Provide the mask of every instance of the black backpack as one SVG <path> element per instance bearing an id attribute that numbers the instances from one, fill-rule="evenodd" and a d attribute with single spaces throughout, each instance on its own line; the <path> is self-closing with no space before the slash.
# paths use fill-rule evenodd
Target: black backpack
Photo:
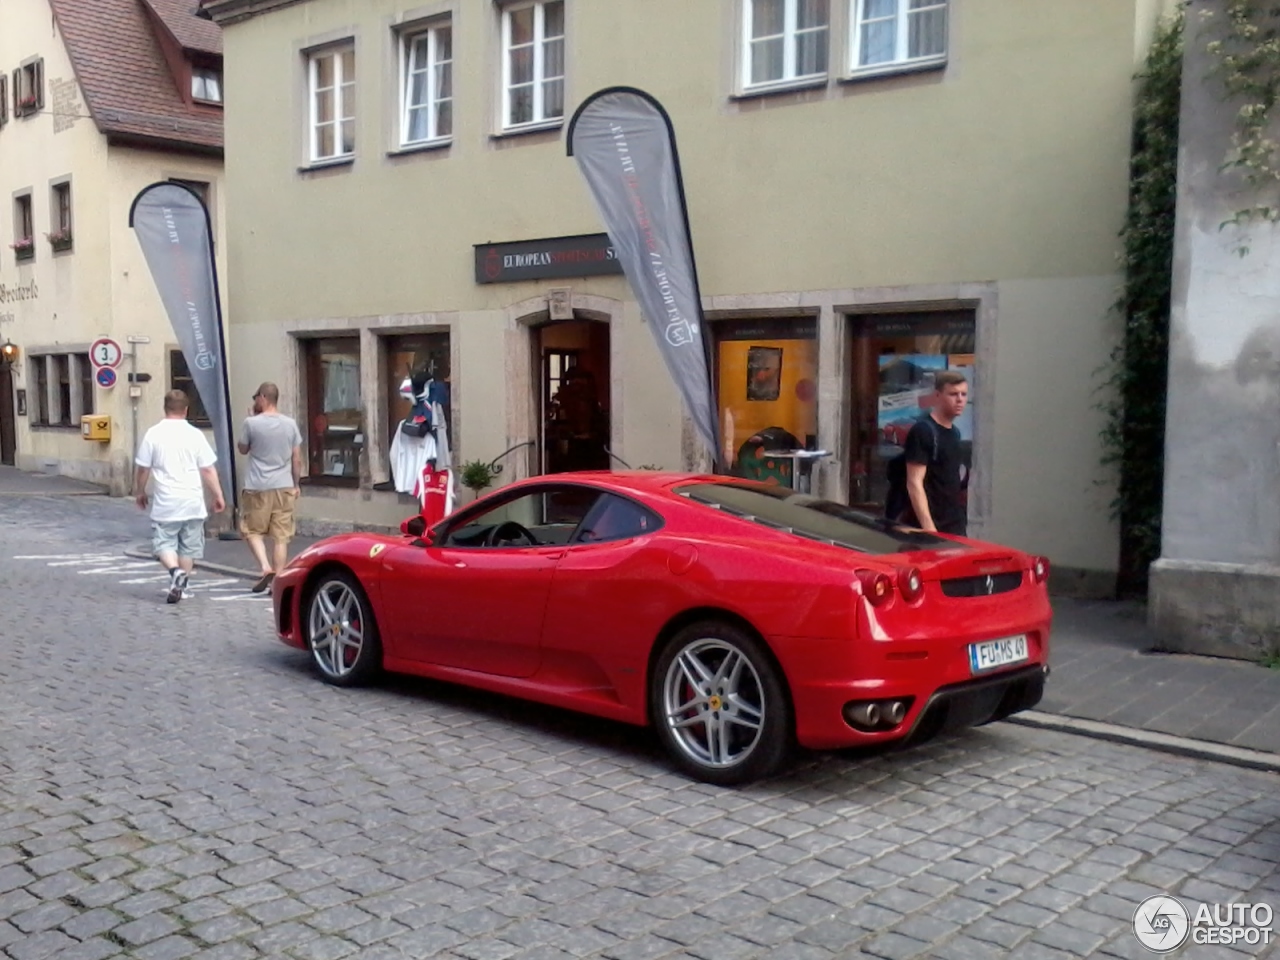
<path id="1" fill-rule="evenodd" d="M 890 459 L 886 466 L 886 475 L 888 482 L 884 514 L 885 518 L 898 523 L 911 506 L 907 485 L 905 447 L 903 452 Z M 931 416 L 927 415 L 916 422 L 928 422 L 933 441 L 930 462 L 936 462 L 938 451 L 938 439 L 936 423 Z"/>

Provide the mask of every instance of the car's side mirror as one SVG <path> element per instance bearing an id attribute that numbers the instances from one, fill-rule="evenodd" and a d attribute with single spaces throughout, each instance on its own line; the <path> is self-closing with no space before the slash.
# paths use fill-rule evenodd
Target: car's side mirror
<path id="1" fill-rule="evenodd" d="M 400 526 L 401 531 L 404 535 L 419 538 L 423 536 L 427 529 L 425 518 L 420 515 L 416 515 L 403 520 Z"/>

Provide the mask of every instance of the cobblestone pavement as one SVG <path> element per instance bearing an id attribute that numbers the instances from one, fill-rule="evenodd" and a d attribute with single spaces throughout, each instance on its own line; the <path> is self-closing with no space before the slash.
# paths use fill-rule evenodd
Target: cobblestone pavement
<path id="1" fill-rule="evenodd" d="M 336 958 L 743 958 L 914 957 L 949 958 L 1147 957 L 1130 929 L 1136 903 L 1152 893 L 1172 893 L 1188 902 L 1263 901 L 1280 910 L 1280 778 L 1007 724 L 904 752 L 803 756 L 785 776 L 738 791 L 700 785 L 673 774 L 646 732 L 417 680 L 392 680 L 375 689 L 343 692 L 312 679 L 306 656 L 275 643 L 264 603 L 216 601 L 234 592 L 215 578 L 203 578 L 196 599 L 166 607 L 153 575 L 110 558 L 145 535 L 145 522 L 120 500 L 32 498 L 0 504 L 0 605 L 6 624 L 0 649 L 0 954 L 13 960 Z M 1271 956 L 1272 947 L 1185 947 L 1180 957 Z"/>

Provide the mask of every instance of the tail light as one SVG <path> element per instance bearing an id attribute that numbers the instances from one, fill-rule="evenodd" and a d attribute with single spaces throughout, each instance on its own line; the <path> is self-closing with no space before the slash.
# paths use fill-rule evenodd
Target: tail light
<path id="1" fill-rule="evenodd" d="M 857 575 L 862 586 L 863 594 L 874 606 L 881 606 L 889 602 L 893 595 L 893 580 L 885 573 L 866 570 L 858 570 Z"/>
<path id="2" fill-rule="evenodd" d="M 898 579 L 899 590 L 905 602 L 912 603 L 917 601 L 923 596 L 924 586 L 922 575 L 917 568 L 912 567 L 901 570 Z"/>
<path id="3" fill-rule="evenodd" d="M 1037 556 L 1032 558 L 1031 571 L 1033 582 L 1040 584 L 1046 583 L 1049 578 L 1050 568 L 1049 560 L 1045 557 L 1041 556 Z"/>

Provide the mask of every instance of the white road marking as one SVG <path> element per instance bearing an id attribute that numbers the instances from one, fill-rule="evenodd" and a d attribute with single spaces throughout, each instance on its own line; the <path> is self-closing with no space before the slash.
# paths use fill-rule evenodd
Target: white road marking
<path id="1" fill-rule="evenodd" d="M 122 585 L 153 585 L 164 588 L 169 582 L 168 574 L 159 569 L 155 560 L 124 560 L 119 553 L 84 553 L 80 554 L 43 554 L 14 556 L 15 560 L 43 561 L 50 567 L 82 567 L 75 572 L 79 575 L 113 575 L 119 578 L 115 581 Z M 192 599 L 206 598 L 217 602 L 246 601 L 270 604 L 271 594 L 267 592 L 257 594 L 250 592 L 248 581 L 213 573 L 208 574 L 198 571 L 191 578 Z M 144 570 L 155 570 L 151 575 L 138 575 Z"/>

